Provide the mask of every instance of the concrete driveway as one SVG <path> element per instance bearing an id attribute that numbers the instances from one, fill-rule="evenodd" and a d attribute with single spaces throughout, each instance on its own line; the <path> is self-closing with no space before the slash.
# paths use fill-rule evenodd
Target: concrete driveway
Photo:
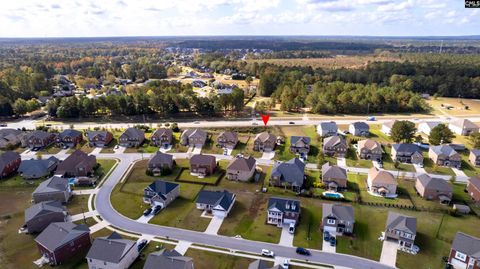
<path id="1" fill-rule="evenodd" d="M 200 154 L 202 149 L 201 147 L 194 147 L 192 153 L 193 154 Z"/>
<path id="2" fill-rule="evenodd" d="M 293 246 L 294 234 L 289 233 L 289 227 L 285 225 L 282 228 L 281 237 L 279 243 L 279 245 L 290 247 L 292 247 Z"/>
<path id="3" fill-rule="evenodd" d="M 386 240 L 384 240 L 381 254 L 380 261 L 382 263 L 390 266 L 395 267 L 397 254 L 398 248 L 398 244 L 399 243 Z"/>
<path id="4" fill-rule="evenodd" d="M 273 152 L 263 152 L 261 159 L 269 160 L 273 159 L 275 155 L 275 151 L 271 151 Z"/>
<path id="5" fill-rule="evenodd" d="M 336 253 L 336 245 L 331 247 L 330 242 L 323 240 L 323 237 L 322 239 L 322 243 L 323 241 L 322 247 L 322 251 L 324 251 L 330 253 Z M 337 237 L 333 234 L 329 234 L 332 236 Z"/>
<path id="6" fill-rule="evenodd" d="M 346 163 L 346 159 L 343 157 L 338 157 L 337 160 L 337 165 L 341 167 L 345 167 L 347 166 Z"/>
<path id="7" fill-rule="evenodd" d="M 172 145 L 170 145 L 166 148 L 162 147 L 160 147 L 159 151 L 163 153 L 165 153 L 171 150 L 172 149 Z"/>
<path id="8" fill-rule="evenodd" d="M 144 216 L 142 213 L 142 216 L 137 219 L 138 222 L 144 223 L 148 223 L 154 216 L 154 214 L 149 214 L 148 216 Z"/>
<path id="9" fill-rule="evenodd" d="M 126 149 L 126 147 L 120 146 L 118 148 L 114 148 L 114 153 L 116 154 L 120 154 L 124 153 L 124 152 Z"/>
<path id="10" fill-rule="evenodd" d="M 211 234 L 216 235 L 223 222 L 224 218 L 219 218 L 221 217 L 214 216 L 211 220 L 206 230 L 205 231 L 206 234 Z"/>
<path id="11" fill-rule="evenodd" d="M 96 155 L 100 154 L 100 151 L 103 149 L 99 147 L 95 147 L 91 153 L 91 154 Z"/>

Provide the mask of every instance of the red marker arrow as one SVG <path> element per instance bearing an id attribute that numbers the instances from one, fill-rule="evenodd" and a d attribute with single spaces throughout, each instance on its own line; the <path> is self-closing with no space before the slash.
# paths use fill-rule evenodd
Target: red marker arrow
<path id="1" fill-rule="evenodd" d="M 268 114 L 266 115 L 260 114 L 264 123 L 265 127 L 266 126 L 269 120 L 270 115 Z"/>

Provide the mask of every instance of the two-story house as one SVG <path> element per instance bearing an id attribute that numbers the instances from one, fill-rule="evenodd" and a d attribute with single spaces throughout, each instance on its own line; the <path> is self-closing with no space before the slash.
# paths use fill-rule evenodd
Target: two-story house
<path id="1" fill-rule="evenodd" d="M 447 145 L 441 145 L 437 146 L 432 146 L 429 148 L 429 152 L 428 154 L 430 159 L 437 165 L 441 166 L 452 167 L 460 169 L 461 167 L 461 157 L 451 146 Z"/>
<path id="2" fill-rule="evenodd" d="M 294 158 L 286 162 L 278 162 L 274 163 L 271 174 L 270 181 L 270 185 L 278 187 L 290 188 L 294 191 L 300 191 L 303 185 L 305 178 L 305 163 L 298 158 Z"/>
<path id="3" fill-rule="evenodd" d="M 480 269 L 480 238 L 475 237 L 461 232 L 457 232 L 452 244 L 449 256 L 448 261 L 453 267 L 455 269 Z"/>
<path id="4" fill-rule="evenodd" d="M 20 166 L 21 164 L 21 156 L 17 152 L 11 151 L 6 151 L 8 152 L 1 153 L 0 156 L 0 178 L 3 178 L 8 176 L 16 172 Z"/>
<path id="5" fill-rule="evenodd" d="M 191 156 L 190 163 L 190 174 L 201 177 L 207 176 L 213 174 L 215 170 L 217 165 L 215 156 L 199 154 L 198 154 Z"/>
<path id="6" fill-rule="evenodd" d="M 350 205 L 333 204 L 329 203 L 323 203 L 322 208 L 322 227 L 323 231 L 327 231 L 331 234 L 341 235 L 346 234 L 352 234 L 353 232 L 355 220 L 354 215 L 354 208 Z"/>
<path id="7" fill-rule="evenodd" d="M 27 147 L 30 149 L 42 149 L 47 147 L 53 143 L 55 142 L 56 134 L 48 132 L 37 130 L 27 135 Z"/>
<path id="8" fill-rule="evenodd" d="M 206 213 L 211 214 L 215 216 L 220 218 L 224 218 L 228 215 L 232 208 L 234 204 L 236 199 L 236 195 L 227 191 L 228 190 L 220 191 L 211 191 L 203 190 L 199 192 L 196 202 L 196 208 L 200 210 L 204 210 Z"/>
<path id="9" fill-rule="evenodd" d="M 172 143 L 173 139 L 173 134 L 171 129 L 165 128 L 158 128 L 152 135 L 150 139 L 152 144 L 158 147 L 168 148 Z"/>
<path id="10" fill-rule="evenodd" d="M 418 127 L 418 132 L 422 132 L 427 135 L 430 135 L 430 133 L 433 129 L 434 128 L 440 124 L 441 124 L 441 122 L 435 121 L 427 121 L 420 123 Z"/>
<path id="11" fill-rule="evenodd" d="M 34 203 L 38 203 L 44 201 L 48 201 L 52 200 L 59 201 L 62 203 L 67 203 L 72 195 L 72 191 L 68 179 L 55 176 L 40 183 L 38 187 L 33 191 L 32 196 Z"/>
<path id="12" fill-rule="evenodd" d="M 349 131 L 352 135 L 357 136 L 368 137 L 370 133 L 369 130 L 369 126 L 367 123 L 363 122 L 354 122 L 349 125 Z"/>
<path id="13" fill-rule="evenodd" d="M 185 146 L 195 147 L 200 148 L 206 143 L 207 138 L 207 134 L 204 130 L 200 129 L 188 129 L 183 131 L 180 138 L 180 143 Z"/>
<path id="14" fill-rule="evenodd" d="M 403 163 L 410 163 L 414 164 L 419 165 L 423 164 L 424 157 L 419 146 L 414 144 L 404 143 L 400 143 L 402 144 L 394 144 L 392 145 L 391 154 L 392 160 L 397 161 Z"/>
<path id="15" fill-rule="evenodd" d="M 470 151 L 469 158 L 470 163 L 476 167 L 479 167 L 480 165 L 480 149 L 473 149 Z"/>
<path id="16" fill-rule="evenodd" d="M 366 140 L 362 140 L 358 141 L 357 146 L 357 153 L 360 159 L 373 160 L 381 160 L 382 158 L 383 151 L 382 146 L 379 142 L 371 139 L 364 139 Z"/>
<path id="17" fill-rule="evenodd" d="M 108 146 L 113 140 L 113 135 L 111 132 L 107 131 L 90 131 L 86 133 L 86 134 L 89 144 L 92 147 L 100 147 L 102 148 Z"/>
<path id="18" fill-rule="evenodd" d="M 57 135 L 56 139 L 56 143 L 57 147 L 66 148 L 73 148 L 75 147 L 83 141 L 83 136 L 82 132 L 72 129 L 66 129 Z"/>
<path id="19" fill-rule="evenodd" d="M 413 249 L 416 236 L 416 225 L 417 221 L 416 218 L 389 211 L 387 219 L 386 227 L 385 232 L 385 240 L 388 240 L 398 242 L 398 247 L 403 247 L 409 249 Z"/>
<path id="20" fill-rule="evenodd" d="M 173 201 L 179 196 L 180 189 L 180 185 L 176 183 L 159 180 L 155 180 L 154 182 L 147 186 L 144 190 L 144 196 L 143 201 L 153 206 L 160 206 L 161 208 L 165 208 Z"/>
<path id="21" fill-rule="evenodd" d="M 158 151 L 149 159 L 147 169 L 152 175 L 157 176 L 165 175 L 171 172 L 175 163 L 175 162 L 172 155 L 164 153 Z"/>
<path id="22" fill-rule="evenodd" d="M 468 136 L 473 133 L 478 133 L 479 131 L 479 127 L 470 120 L 468 119 L 455 119 L 450 122 L 448 126 L 450 130 L 455 133 L 455 134 L 464 136 Z"/>
<path id="23" fill-rule="evenodd" d="M 226 175 L 229 180 L 233 180 L 242 181 L 246 182 L 252 179 L 255 173 L 256 167 L 256 159 L 251 156 L 247 157 L 239 156 L 234 159 L 228 166 L 226 170 L 228 171 Z"/>
<path id="24" fill-rule="evenodd" d="M 264 132 L 257 134 L 254 140 L 254 145 L 253 150 L 263 152 L 270 152 L 274 150 L 277 143 L 275 135 L 271 134 L 267 132 Z"/>
<path id="25" fill-rule="evenodd" d="M 347 188 L 347 174 L 346 169 L 343 168 L 336 165 L 331 165 L 327 162 L 327 163 L 323 164 L 321 169 L 322 177 L 322 182 L 327 186 L 329 190 L 339 191 L 343 190 Z"/>
<path id="26" fill-rule="evenodd" d="M 289 147 L 290 152 L 294 153 L 295 154 L 301 154 L 305 156 L 309 154 L 310 148 L 311 139 L 310 137 L 298 136 L 291 136 L 290 141 L 290 149 Z"/>
<path id="27" fill-rule="evenodd" d="M 480 202 L 480 178 L 477 176 L 473 176 L 475 177 L 471 177 L 468 179 L 467 190 L 468 193 L 475 202 Z"/>
<path id="28" fill-rule="evenodd" d="M 239 140 L 238 139 L 238 134 L 235 132 L 230 131 L 226 131 L 221 133 L 220 133 L 217 139 L 217 143 L 218 147 L 230 149 L 234 149 L 236 146 Z"/>
<path id="29" fill-rule="evenodd" d="M 270 197 L 268 202 L 267 213 L 267 224 L 277 225 L 275 226 L 280 227 L 285 225 L 289 225 L 296 226 L 298 223 L 301 211 L 300 201 L 292 199 L 286 198 L 274 197 Z"/>
<path id="30" fill-rule="evenodd" d="M 321 122 L 317 127 L 317 132 L 320 136 L 325 137 L 337 135 L 338 129 L 337 125 L 335 122 L 331 121 L 332 122 Z"/>
<path id="31" fill-rule="evenodd" d="M 371 195 L 377 195 L 387 197 L 396 197 L 396 192 L 398 183 L 397 182 L 392 174 L 384 170 L 380 170 L 376 167 L 372 167 L 369 171 L 367 179 L 367 190 Z"/>
<path id="32" fill-rule="evenodd" d="M 130 127 L 132 128 L 128 128 L 120 135 L 119 140 L 119 142 L 120 146 L 127 147 L 138 147 L 143 144 L 143 143 L 145 139 L 145 134 L 143 130 Z"/>
<path id="33" fill-rule="evenodd" d="M 86 256 L 89 269 L 110 269 L 129 268 L 132 263 L 137 259 L 139 252 L 136 241 L 122 238 L 117 232 L 113 232 L 112 234 L 106 237 L 96 237 Z"/>
<path id="34" fill-rule="evenodd" d="M 418 175 L 415 184 L 415 188 L 418 194 L 422 197 L 427 200 L 435 200 L 439 201 L 444 204 L 449 204 L 452 199 L 453 193 L 453 189 L 451 185 L 445 180 L 440 178 L 431 177 L 427 174 Z"/>
<path id="35" fill-rule="evenodd" d="M 97 165 L 96 156 L 92 154 L 90 155 L 80 150 L 76 150 L 71 154 L 62 162 L 58 165 L 55 174 L 56 175 L 64 177 L 79 177 L 92 176 Z"/>
<path id="36" fill-rule="evenodd" d="M 346 140 L 341 136 L 331 136 L 326 138 L 325 138 L 323 142 L 323 151 L 325 155 L 330 156 L 341 157 L 345 157 L 346 153 L 347 153 L 348 147 Z"/>

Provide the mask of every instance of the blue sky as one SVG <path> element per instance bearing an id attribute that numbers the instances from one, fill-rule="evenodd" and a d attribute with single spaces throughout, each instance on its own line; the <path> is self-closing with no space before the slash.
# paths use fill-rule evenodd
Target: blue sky
<path id="1" fill-rule="evenodd" d="M 0 12 L 0 37 L 70 37 L 113 36 L 152 36 L 175 35 L 362 35 L 379 36 L 474 35 L 480 34 L 480 9 L 465 9 L 463 0 L 289 0 L 129 0 L 42 0 L 10 0 L 2 2 Z"/>

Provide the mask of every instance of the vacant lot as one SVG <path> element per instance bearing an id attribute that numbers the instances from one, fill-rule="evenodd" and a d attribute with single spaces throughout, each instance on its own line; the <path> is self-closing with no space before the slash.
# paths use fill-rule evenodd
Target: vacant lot
<path id="1" fill-rule="evenodd" d="M 441 97 L 437 98 L 432 98 L 426 102 L 435 110 L 436 114 L 442 115 L 461 116 L 476 115 L 480 114 L 480 100 L 476 99 L 454 98 Z M 447 109 L 448 106 L 451 106 L 451 108 Z M 465 108 L 468 106 L 468 109 Z"/>

